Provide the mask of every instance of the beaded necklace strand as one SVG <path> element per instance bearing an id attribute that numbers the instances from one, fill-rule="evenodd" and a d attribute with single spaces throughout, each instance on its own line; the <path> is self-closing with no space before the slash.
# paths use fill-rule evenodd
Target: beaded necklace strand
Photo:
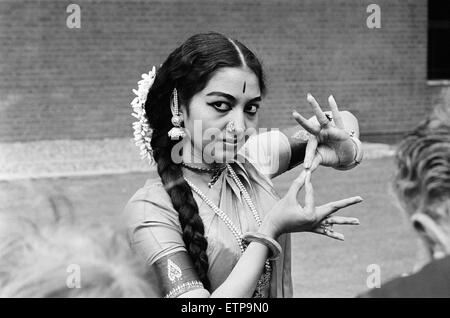
<path id="1" fill-rule="evenodd" d="M 235 238 L 242 254 L 245 252 L 246 247 L 242 239 L 242 234 L 239 228 L 235 225 L 227 214 L 215 204 L 196 186 L 192 182 L 186 178 L 184 178 L 191 188 L 213 211 L 227 226 Z M 229 172 L 232 178 L 238 187 L 245 201 L 250 209 L 259 228 L 262 223 L 258 212 L 247 190 L 240 180 L 235 172 L 229 164 L 226 164 L 226 168 Z M 257 287 L 254 294 L 254 297 L 258 298 L 263 296 L 262 291 L 270 282 L 271 276 L 271 265 L 269 260 L 266 260 L 265 265 L 265 269 L 257 284 Z"/>

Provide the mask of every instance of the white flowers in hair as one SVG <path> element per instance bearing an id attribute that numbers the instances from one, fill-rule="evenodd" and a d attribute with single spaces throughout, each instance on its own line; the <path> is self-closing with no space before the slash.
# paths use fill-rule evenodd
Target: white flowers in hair
<path id="1" fill-rule="evenodd" d="M 148 159 L 151 166 L 154 162 L 152 150 L 150 143 L 152 135 L 152 130 L 149 126 L 145 111 L 145 104 L 148 93 L 155 79 L 156 73 L 156 69 L 154 65 L 152 69 L 148 74 L 142 74 L 142 79 L 138 83 L 138 89 L 133 89 L 133 93 L 137 95 L 131 103 L 134 112 L 130 114 L 138 120 L 133 123 L 135 145 L 140 148 L 140 155 L 142 160 Z"/>

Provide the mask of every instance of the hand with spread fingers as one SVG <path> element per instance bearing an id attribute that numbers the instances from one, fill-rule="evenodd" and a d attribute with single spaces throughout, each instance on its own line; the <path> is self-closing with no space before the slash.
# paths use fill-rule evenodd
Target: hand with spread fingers
<path id="1" fill-rule="evenodd" d="M 272 209 L 266 216 L 260 230 L 265 234 L 269 235 L 275 238 L 284 233 L 301 232 L 312 232 L 324 235 L 337 240 L 344 240 L 343 234 L 333 231 L 333 225 L 359 225 L 359 219 L 352 217 L 336 216 L 332 216 L 332 214 L 343 208 L 362 202 L 362 198 L 358 196 L 328 203 L 315 208 L 314 197 L 314 191 L 311 182 L 311 169 L 302 171 L 298 178 L 294 181 L 286 194 Z M 301 206 L 297 199 L 298 192 L 305 186 L 305 198 L 304 207 Z"/>
<path id="2" fill-rule="evenodd" d="M 362 158 L 362 150 L 361 145 L 358 139 L 359 135 L 358 121 L 350 112 L 346 111 L 340 112 L 334 98 L 331 94 L 328 99 L 331 112 L 324 112 L 314 97 L 308 93 L 307 99 L 316 115 L 308 120 L 297 112 L 293 111 L 293 116 L 296 120 L 308 133 L 307 135 L 308 141 L 306 148 L 304 162 L 304 168 L 314 170 L 320 165 L 344 169 L 351 168 L 360 162 Z"/>

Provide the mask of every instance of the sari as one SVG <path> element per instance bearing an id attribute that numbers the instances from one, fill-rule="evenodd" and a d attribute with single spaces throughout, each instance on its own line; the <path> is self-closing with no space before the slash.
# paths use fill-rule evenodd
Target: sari
<path id="1" fill-rule="evenodd" d="M 166 191 L 156 170 L 152 170 L 144 186 L 137 191 L 128 202 L 124 210 L 124 214 L 130 245 L 142 258 L 150 270 L 155 270 L 160 280 L 160 296 L 177 296 L 187 291 L 201 287 L 192 271 L 192 264 L 182 264 L 190 260 L 181 261 L 173 256 L 187 253 L 177 212 L 173 207 L 170 197 Z M 280 198 L 270 179 L 288 170 L 291 154 L 289 142 L 286 136 L 279 131 L 275 130 L 250 137 L 239 152 L 240 156 L 230 164 L 251 197 L 261 218 L 267 214 Z M 208 277 L 211 283 L 210 292 L 214 291 L 226 280 L 241 256 L 241 251 L 230 229 L 194 191 L 194 198 L 198 206 L 199 214 L 203 222 L 208 245 L 206 251 L 209 262 Z M 258 225 L 231 175 L 225 170 L 211 188 L 207 188 L 204 194 L 225 212 L 242 233 L 258 231 Z M 277 298 L 292 297 L 293 293 L 291 273 L 291 245 L 290 234 L 284 234 L 277 238 L 282 248 L 282 254 L 272 262 L 272 273 L 269 286 L 263 292 L 264 297 Z M 205 183 L 200 175 L 183 167 L 183 175 L 196 185 Z"/>

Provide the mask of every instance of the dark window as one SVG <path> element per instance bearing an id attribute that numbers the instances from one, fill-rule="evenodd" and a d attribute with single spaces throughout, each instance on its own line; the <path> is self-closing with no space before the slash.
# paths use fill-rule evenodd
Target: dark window
<path id="1" fill-rule="evenodd" d="M 450 79 L 450 0 L 429 0 L 428 3 L 428 79 L 434 80 L 439 79 Z"/>

